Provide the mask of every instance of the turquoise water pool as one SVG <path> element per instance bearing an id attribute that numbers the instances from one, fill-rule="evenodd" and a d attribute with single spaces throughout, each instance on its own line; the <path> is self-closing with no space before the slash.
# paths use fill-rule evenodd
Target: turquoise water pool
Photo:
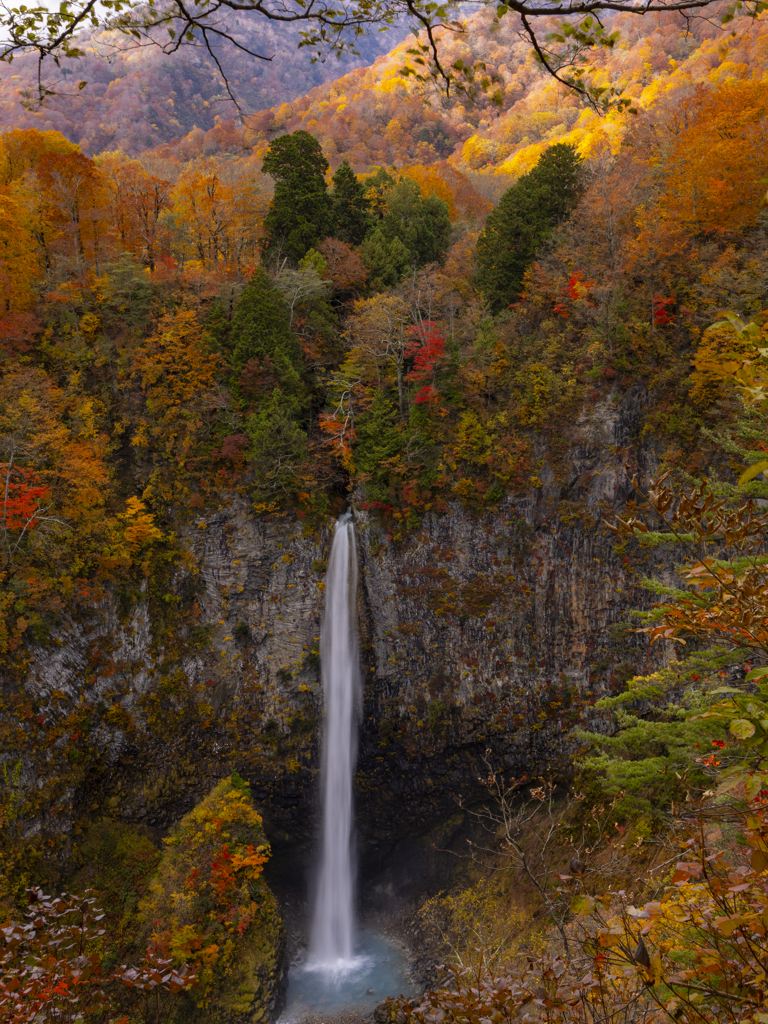
<path id="1" fill-rule="evenodd" d="M 414 989 L 408 975 L 406 958 L 403 950 L 396 944 L 376 933 L 364 930 L 359 933 L 355 954 L 352 959 L 331 964 L 313 964 L 309 959 L 295 963 L 289 970 L 289 974 L 285 1009 L 279 1020 L 279 1024 L 298 1024 L 304 1019 L 324 1013 L 359 1011 L 366 1015 L 380 1002 L 390 996 L 413 995 Z"/>

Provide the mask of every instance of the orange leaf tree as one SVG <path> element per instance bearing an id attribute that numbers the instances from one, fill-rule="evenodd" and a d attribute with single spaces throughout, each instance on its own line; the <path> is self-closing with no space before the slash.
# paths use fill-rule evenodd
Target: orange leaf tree
<path id="1" fill-rule="evenodd" d="M 249 787 L 236 773 L 218 784 L 198 806 L 186 816 L 164 841 L 165 849 L 158 871 L 139 907 L 140 918 L 150 929 L 152 943 L 158 952 L 179 965 L 190 960 L 199 972 L 201 1002 L 208 1003 L 216 986 L 228 975 L 237 974 L 239 950 L 242 942 L 252 940 L 256 929 L 267 924 L 274 911 L 274 899 L 262 879 L 263 866 L 270 857 L 270 848 L 262 830 L 261 818 L 251 802 Z"/>
<path id="2" fill-rule="evenodd" d="M 219 383 L 225 369 L 222 357 L 212 349 L 204 335 L 196 313 L 190 310 L 180 310 L 163 317 L 157 333 L 150 337 L 134 354 L 129 381 L 134 387 L 138 386 L 143 399 L 142 408 L 135 421 L 131 443 L 153 465 L 144 494 L 145 498 L 165 502 L 188 499 L 192 482 L 203 485 L 205 469 L 212 455 L 212 429 L 219 410 L 228 404 L 228 396 Z"/>
<path id="3" fill-rule="evenodd" d="M 41 627 L 46 613 L 55 613 L 101 576 L 102 558 L 110 552 L 120 533 L 118 521 L 108 514 L 107 503 L 112 489 L 105 458 L 108 447 L 102 424 L 102 413 L 97 402 L 77 389 L 69 391 L 57 387 L 42 370 L 11 364 L 0 378 L 0 609 L 0 650 L 14 649 L 25 630 L 35 622 Z M 27 602 L 22 595 L 36 593 L 35 601 Z"/>

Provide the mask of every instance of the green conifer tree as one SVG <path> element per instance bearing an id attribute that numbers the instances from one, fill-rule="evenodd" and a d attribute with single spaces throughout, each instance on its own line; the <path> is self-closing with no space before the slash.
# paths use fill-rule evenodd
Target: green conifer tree
<path id="1" fill-rule="evenodd" d="M 239 300 L 232 320 L 229 341 L 232 353 L 231 359 L 233 367 L 239 371 L 250 360 L 256 358 L 262 360 L 269 355 L 276 378 L 286 395 L 298 395 L 300 390 L 301 350 L 299 341 L 290 328 L 290 313 L 284 298 L 274 286 L 263 269 L 259 269 L 244 290 Z"/>
<path id="2" fill-rule="evenodd" d="M 542 243 L 556 226 L 564 222 L 574 210 L 583 192 L 584 178 L 581 166 L 582 162 L 573 145 L 557 144 L 550 147 L 531 171 L 520 178 L 504 195 L 497 206 L 489 215 L 477 243 L 478 285 L 495 313 L 518 299 L 526 269 L 530 265 Z"/>
<path id="3" fill-rule="evenodd" d="M 536 180 L 545 214 L 551 226 L 559 226 L 571 216 L 583 194 L 586 184 L 582 161 L 573 145 L 558 143 L 547 149 L 531 173 L 532 177 Z"/>
<path id="4" fill-rule="evenodd" d="M 410 253 L 412 263 L 419 267 L 442 260 L 450 243 L 451 227 L 447 204 L 436 196 L 423 196 L 417 183 L 407 178 L 402 178 L 391 186 L 386 195 L 387 211 L 381 223 L 381 229 L 388 240 L 399 239 Z"/>
<path id="5" fill-rule="evenodd" d="M 297 262 L 310 250 L 331 234 L 332 220 L 331 203 L 324 178 L 329 166 L 318 141 L 305 131 L 301 130 L 280 137 L 272 142 L 263 162 L 262 170 L 272 176 L 275 181 L 275 192 L 265 220 L 272 246 Z"/>
<path id="6" fill-rule="evenodd" d="M 248 420 L 246 429 L 251 442 L 248 452 L 249 462 L 254 472 L 254 489 L 256 494 L 264 498 L 276 497 L 296 492 L 301 472 L 307 457 L 307 435 L 297 424 L 298 403 L 278 389 L 274 389 L 271 395 Z"/>
<path id="7" fill-rule="evenodd" d="M 227 348 L 231 323 L 220 297 L 216 297 L 211 305 L 204 322 L 204 329 L 211 341 L 218 349 Z"/>
<path id="8" fill-rule="evenodd" d="M 357 419 L 355 430 L 354 460 L 357 471 L 366 478 L 366 493 L 369 500 L 385 501 L 390 497 L 388 474 L 386 468 L 387 461 L 397 456 L 404 449 L 405 439 L 398 429 L 397 402 L 382 388 L 375 392 L 370 408 Z"/>
<path id="9" fill-rule="evenodd" d="M 372 292 L 382 291 L 401 282 L 412 266 L 412 254 L 399 237 L 387 238 L 381 227 L 377 227 L 367 236 L 360 249 L 361 256 L 368 272 L 368 286 Z"/>
<path id="10" fill-rule="evenodd" d="M 419 214 L 419 228 L 417 232 L 416 247 L 418 265 L 423 266 L 433 262 L 442 262 L 450 245 L 452 228 L 447 203 L 435 195 L 429 195 L 422 198 Z"/>
<path id="11" fill-rule="evenodd" d="M 360 246 L 372 224 L 370 205 L 367 199 L 365 186 L 358 180 L 348 161 L 344 160 L 333 176 L 332 209 L 333 226 L 332 235 L 352 246 Z"/>

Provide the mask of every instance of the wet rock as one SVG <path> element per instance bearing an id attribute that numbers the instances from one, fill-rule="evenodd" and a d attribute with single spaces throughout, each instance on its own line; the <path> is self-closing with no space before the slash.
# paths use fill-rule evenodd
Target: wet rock
<path id="1" fill-rule="evenodd" d="M 459 839 L 465 824 L 455 800 L 477 801 L 490 764 L 509 778 L 569 766 L 572 727 L 603 728 L 607 721 L 593 710 L 594 700 L 615 685 L 615 673 L 644 650 L 638 638 L 617 639 L 609 628 L 644 600 L 603 522 L 631 493 L 623 467 L 630 446 L 642 472 L 653 468 L 653 454 L 634 443 L 642 391 L 600 405 L 575 425 L 569 475 L 541 469 L 541 485 L 523 497 L 509 497 L 480 515 L 455 502 L 441 516 L 430 512 L 410 535 L 395 542 L 377 519 L 358 507 L 356 515 L 359 569 L 358 612 L 364 686 L 355 792 L 364 876 L 376 879 L 378 898 L 389 899 L 397 886 L 418 889 L 442 871 L 439 851 Z M 248 779 L 274 845 L 273 870 L 286 886 L 303 887 L 304 857 L 317 831 L 318 738 L 323 711 L 318 644 L 332 523 L 310 529 L 285 517 L 256 516 L 244 499 L 233 497 L 228 507 L 198 518 L 181 532 L 190 559 L 173 584 L 178 595 L 194 595 L 198 618 L 185 624 L 181 636 L 167 637 L 141 600 L 123 621 L 109 599 L 96 609 L 90 622 L 62 626 L 53 649 L 32 649 L 27 685 L 44 707 L 47 695 L 60 694 L 51 714 L 116 693 L 115 704 L 135 719 L 133 727 L 103 726 L 89 740 L 97 743 L 104 757 L 56 807 L 62 831 L 81 813 L 100 813 L 166 830 L 235 767 Z M 159 695 L 156 720 L 149 720 L 150 697 Z M 39 783 L 30 767 L 24 783 Z"/>

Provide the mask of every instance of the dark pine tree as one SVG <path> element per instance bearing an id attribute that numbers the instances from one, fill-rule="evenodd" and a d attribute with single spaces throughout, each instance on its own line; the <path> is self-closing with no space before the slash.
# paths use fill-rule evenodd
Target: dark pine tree
<path id="1" fill-rule="evenodd" d="M 344 160 L 333 176 L 332 209 L 332 233 L 334 237 L 354 247 L 360 246 L 372 224 L 372 217 L 365 187 L 357 178 L 348 161 Z"/>
<path id="2" fill-rule="evenodd" d="M 447 203 L 435 196 L 423 196 L 419 185 L 411 179 L 401 177 L 385 194 L 386 212 L 381 222 L 381 230 L 388 241 L 398 238 L 409 251 L 412 265 L 420 267 L 432 262 L 438 262 L 443 259 L 450 243 L 451 227 Z"/>
<path id="3" fill-rule="evenodd" d="M 572 145 L 556 144 L 549 148 L 530 172 L 522 176 L 504 195 L 497 206 L 489 215 L 476 247 L 479 287 L 495 313 L 517 300 L 521 291 L 524 274 L 543 242 L 557 226 L 567 220 L 575 208 L 584 190 L 584 178 L 581 159 Z"/>
<path id="4" fill-rule="evenodd" d="M 398 429 L 396 397 L 379 388 L 375 393 L 371 405 L 356 421 L 355 432 L 354 459 L 358 472 L 366 474 L 366 496 L 369 501 L 388 501 L 391 497 L 388 465 L 404 448 L 405 440 Z"/>
<path id="5" fill-rule="evenodd" d="M 301 367 L 301 352 L 299 340 L 290 328 L 289 311 L 284 299 L 274 287 L 266 273 L 259 269 L 244 290 L 239 300 L 232 320 L 229 339 L 232 351 L 231 361 L 234 369 L 239 373 L 251 360 L 258 360 L 261 365 L 268 357 L 270 369 L 285 395 L 298 395 L 301 387 L 300 371 Z"/>
<path id="6" fill-rule="evenodd" d="M 257 496 L 272 498 L 295 492 L 300 474 L 307 457 L 307 436 L 297 422 L 298 402 L 290 399 L 279 389 L 274 389 L 271 395 L 262 402 L 257 412 L 250 416 L 247 422 L 247 432 L 251 443 L 248 455 L 249 461 L 254 472 L 254 490 Z"/>
<path id="7" fill-rule="evenodd" d="M 388 240 L 379 226 L 367 236 L 360 249 L 361 256 L 368 275 L 368 288 L 376 293 L 393 287 L 400 283 L 408 272 L 413 263 L 410 251 L 397 236 Z"/>
<path id="8" fill-rule="evenodd" d="M 219 349 L 226 349 L 228 346 L 231 323 L 220 297 L 216 297 L 205 318 L 204 325 L 205 332 Z"/>
<path id="9" fill-rule="evenodd" d="M 263 162 L 263 171 L 270 174 L 275 181 L 274 196 L 265 220 L 272 247 L 297 262 L 310 250 L 331 234 L 331 203 L 326 184 L 325 175 L 329 166 L 316 139 L 305 131 L 301 130 L 281 137 L 272 142 Z"/>

